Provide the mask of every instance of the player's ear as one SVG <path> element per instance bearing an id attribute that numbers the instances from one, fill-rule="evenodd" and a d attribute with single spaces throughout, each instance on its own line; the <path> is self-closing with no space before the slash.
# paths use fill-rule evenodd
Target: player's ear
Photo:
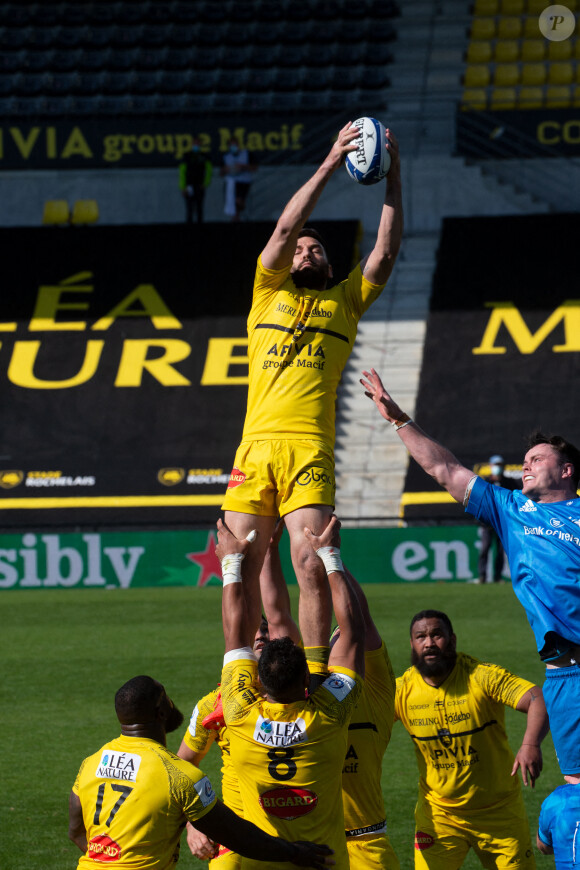
<path id="1" fill-rule="evenodd" d="M 456 635 L 453 633 L 452 632 L 450 639 L 450 645 L 455 652 L 456 649 Z"/>
<path id="2" fill-rule="evenodd" d="M 329 263 L 328 266 L 328 276 L 329 278 L 333 278 L 333 269 L 331 265 Z"/>

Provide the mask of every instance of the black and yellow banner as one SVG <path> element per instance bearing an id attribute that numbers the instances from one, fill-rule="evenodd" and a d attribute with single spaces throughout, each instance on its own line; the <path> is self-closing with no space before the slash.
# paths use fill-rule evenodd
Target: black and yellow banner
<path id="1" fill-rule="evenodd" d="M 175 167 L 191 148 L 193 136 L 197 136 L 203 151 L 215 164 L 220 164 L 233 136 L 243 148 L 247 148 L 255 163 L 282 164 L 308 162 L 318 163 L 326 155 L 338 130 L 344 122 L 333 118 L 321 119 L 319 115 L 310 113 L 299 116 L 279 114 L 246 115 L 242 117 L 198 116 L 189 120 L 102 118 L 97 121 L 77 120 L 25 123 L 18 121 L 0 124 L 0 169 L 66 169 L 120 167 Z"/>
<path id="2" fill-rule="evenodd" d="M 208 524 L 216 520 L 244 423 L 248 373 L 246 319 L 249 312 L 256 259 L 273 229 L 273 224 L 207 224 L 122 227 L 4 229 L 4 254 L 0 267 L 3 303 L 0 324 L 0 378 L 3 412 L 0 418 L 0 504 L 3 527 L 50 525 Z M 351 269 L 358 222 L 315 223 L 327 238 L 339 280 Z"/>
<path id="3" fill-rule="evenodd" d="M 580 155 L 580 109 L 537 109 L 521 111 L 456 111 L 456 152 L 462 156 L 479 158 L 483 157 L 499 159 L 546 156 L 563 157 L 574 157 Z"/>
<path id="4" fill-rule="evenodd" d="M 520 465 L 526 450 L 526 436 L 534 430 L 560 434 L 575 444 L 580 444 L 580 410 L 577 399 L 580 376 L 580 298 L 576 288 L 576 247 L 573 241 L 580 231 L 580 214 L 496 218 L 446 219 L 443 227 L 429 315 L 416 413 L 416 419 L 423 428 L 454 452 L 462 463 L 477 470 L 493 454 L 499 453 L 514 470 Z M 462 509 L 412 461 L 407 474 L 402 506 L 407 519 L 466 519 Z"/>

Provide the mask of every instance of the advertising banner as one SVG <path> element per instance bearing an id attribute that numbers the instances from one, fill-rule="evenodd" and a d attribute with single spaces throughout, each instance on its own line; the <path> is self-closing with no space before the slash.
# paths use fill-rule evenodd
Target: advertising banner
<path id="1" fill-rule="evenodd" d="M 319 114 L 290 115 L 264 113 L 239 117 L 193 114 L 190 119 L 134 118 L 100 118 L 97 122 L 83 119 L 26 123 L 18 121 L 0 124 L 0 169 L 72 169 L 158 167 L 175 167 L 191 147 L 193 137 L 197 136 L 203 151 L 216 165 L 222 163 L 223 154 L 228 150 L 231 138 L 237 138 L 241 148 L 247 148 L 256 163 L 281 164 L 309 162 L 317 163 L 325 157 L 341 124 L 332 115 L 322 119 Z"/>
<path id="2" fill-rule="evenodd" d="M 497 218 L 449 218 L 444 221 L 430 307 L 415 418 L 427 432 L 453 451 L 463 465 L 485 474 L 490 455 L 501 453 L 512 476 L 517 476 L 524 455 L 527 436 L 535 430 L 562 435 L 574 444 L 580 443 L 580 411 L 574 397 L 580 376 L 580 303 L 576 289 L 576 250 L 572 240 L 580 229 L 580 215 L 564 214 Z M 420 521 L 467 521 L 463 508 L 452 500 L 418 465 L 411 460 L 405 482 L 403 505 L 404 518 Z"/>
<path id="3" fill-rule="evenodd" d="M 194 526 L 216 522 L 244 424 L 248 378 L 246 318 L 249 312 L 257 257 L 273 230 L 273 223 L 113 227 L 4 229 L 4 254 L 0 268 L 4 290 L 0 328 L 0 383 L 3 411 L 0 421 L 0 493 L 1 527 L 73 526 L 157 524 Z M 330 242 L 337 277 L 344 278 L 352 266 L 358 222 L 316 222 Z"/>
<path id="4" fill-rule="evenodd" d="M 458 111 L 456 115 L 456 153 L 465 157 L 484 158 L 515 158 L 544 156 L 575 157 L 580 154 L 580 111 L 576 109 L 531 109 L 523 111 L 498 111 L 494 112 L 472 111 Z"/>
<path id="5" fill-rule="evenodd" d="M 0 589 L 90 588 L 123 589 L 140 587 L 221 585 L 221 568 L 215 552 L 217 542 L 215 528 L 192 531 L 162 530 L 139 532 L 32 533 L 0 535 Z M 356 565 L 357 580 L 364 583 L 425 582 L 468 582 L 477 578 L 478 528 L 471 526 L 457 526 L 450 528 L 383 529 L 341 529 L 342 553 L 349 564 Z M 280 545 L 283 569 L 287 583 L 295 583 L 286 535 Z"/>

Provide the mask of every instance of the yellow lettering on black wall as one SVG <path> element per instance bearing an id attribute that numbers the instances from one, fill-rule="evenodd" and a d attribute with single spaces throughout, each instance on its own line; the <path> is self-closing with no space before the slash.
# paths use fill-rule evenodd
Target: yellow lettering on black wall
<path id="1" fill-rule="evenodd" d="M 67 159 L 72 156 L 79 155 L 88 158 L 92 158 L 93 154 L 88 144 L 81 131 L 78 127 L 74 127 L 65 145 L 61 154 L 61 159 Z"/>
<path id="2" fill-rule="evenodd" d="M 10 133 L 21 155 L 24 159 L 28 159 L 33 148 L 39 136 L 41 129 L 40 127 L 33 127 L 25 139 L 19 128 L 11 127 L 10 129 Z"/>
<path id="3" fill-rule="evenodd" d="M 580 300 L 567 300 L 552 313 L 536 332 L 532 333 L 528 328 L 520 312 L 512 302 L 486 303 L 486 307 L 493 308 L 480 345 L 472 349 L 473 354 L 505 354 L 507 347 L 495 344 L 500 328 L 504 325 L 520 353 L 525 354 L 533 354 L 552 331 L 562 322 L 564 326 L 564 344 L 552 346 L 552 352 L 580 352 Z"/>
<path id="4" fill-rule="evenodd" d="M 122 355 L 115 383 L 115 387 L 141 387 L 143 372 L 147 371 L 160 383 L 164 386 L 187 386 L 192 383 L 172 366 L 187 358 L 191 352 L 191 348 L 189 344 L 179 339 L 129 339 L 124 342 Z M 163 355 L 153 359 L 147 359 L 147 355 L 150 348 L 160 348 L 165 349 Z"/>
<path id="5" fill-rule="evenodd" d="M 104 344 L 103 340 L 92 340 L 87 343 L 85 355 L 81 368 L 76 375 L 66 379 L 58 380 L 44 380 L 37 377 L 34 372 L 36 362 L 41 343 L 40 341 L 15 341 L 12 357 L 7 372 L 8 380 L 17 386 L 32 389 L 67 389 L 85 383 L 92 378 L 97 369 Z"/>
<path id="6" fill-rule="evenodd" d="M 200 385 L 206 386 L 215 385 L 241 385 L 248 384 L 249 378 L 248 373 L 241 375 L 230 375 L 230 369 L 231 365 L 243 365 L 247 367 L 249 363 L 247 353 L 248 339 L 238 338 L 210 338 L 208 345 L 208 350 Z M 236 347 L 246 350 L 246 356 L 233 354 Z"/>
<path id="7" fill-rule="evenodd" d="M 29 331 L 83 331 L 86 327 L 86 321 L 56 321 L 56 312 L 68 310 L 88 310 L 89 302 L 79 301 L 60 301 L 64 293 L 89 293 L 93 292 L 93 286 L 78 283 L 92 278 L 92 272 L 84 271 L 63 280 L 57 285 L 40 286 L 32 318 L 29 325 Z"/>
<path id="8" fill-rule="evenodd" d="M 150 318 L 155 328 L 159 330 L 164 329 L 182 329 L 182 324 L 171 312 L 154 286 L 146 283 L 138 286 L 106 315 L 100 319 L 92 326 L 92 330 L 107 330 L 117 318 L 125 317 Z M 140 304 L 138 308 L 133 307 L 136 303 Z"/>

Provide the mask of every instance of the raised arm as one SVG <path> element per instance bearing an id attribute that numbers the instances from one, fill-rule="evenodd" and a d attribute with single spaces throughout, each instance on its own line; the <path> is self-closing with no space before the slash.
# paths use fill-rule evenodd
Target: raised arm
<path id="1" fill-rule="evenodd" d="M 323 190 L 333 173 L 339 168 L 348 152 L 357 149 L 354 141 L 360 134 L 358 128 L 352 127 L 350 120 L 341 130 L 327 157 L 311 178 L 297 191 L 287 204 L 278 221 L 275 230 L 261 254 L 262 265 L 267 269 L 281 269 L 292 264 L 299 232 L 312 212 Z"/>
<path id="2" fill-rule="evenodd" d="M 344 569 L 340 555 L 340 522 L 334 515 L 321 536 L 314 536 L 310 529 L 305 528 L 305 534 L 311 545 L 324 564 L 326 570 L 331 591 L 333 607 L 340 631 L 340 636 L 330 652 L 329 665 L 340 668 L 342 666 L 354 671 L 364 677 L 365 627 L 363 615 L 356 593 Z"/>
<path id="3" fill-rule="evenodd" d="M 386 283 L 390 276 L 401 244 L 403 229 L 403 218 L 402 191 L 399 152 L 397 140 L 391 130 L 387 129 L 387 148 L 391 156 L 391 164 L 386 181 L 385 197 L 375 246 L 368 256 L 361 261 L 361 269 L 366 278 L 372 283 L 380 285 Z"/>
<path id="4" fill-rule="evenodd" d="M 226 653 L 234 649 L 239 649 L 245 647 L 252 647 L 253 641 L 252 627 L 249 621 L 241 573 L 241 563 L 252 539 L 252 533 L 243 541 L 238 540 L 223 523 L 220 518 L 217 523 L 218 544 L 216 548 L 216 554 L 220 560 L 222 567 L 223 586 L 222 601 L 222 619 Z"/>
<path id="5" fill-rule="evenodd" d="M 410 454 L 420 466 L 444 488 L 445 488 L 456 501 L 463 504 L 469 481 L 475 476 L 473 471 L 462 465 L 451 452 L 428 435 L 405 414 L 384 388 L 379 376 L 373 368 L 370 372 L 364 371 L 361 381 L 367 396 L 374 401 L 381 415 L 387 422 L 391 423 Z"/>
<path id="6" fill-rule="evenodd" d="M 519 750 L 516 756 L 511 773 L 513 777 L 520 768 L 524 785 L 535 786 L 535 781 L 539 776 L 543 766 L 541 743 L 549 730 L 549 721 L 541 687 L 533 686 L 518 702 L 516 709 L 527 714 L 527 727 Z"/>
<path id="7" fill-rule="evenodd" d="M 358 582 L 346 566 L 344 566 L 345 572 L 350 584 L 354 591 L 359 603 L 363 617 L 365 629 L 365 651 L 372 651 L 380 648 L 382 644 L 382 639 L 378 630 L 372 618 L 366 596 Z"/>

